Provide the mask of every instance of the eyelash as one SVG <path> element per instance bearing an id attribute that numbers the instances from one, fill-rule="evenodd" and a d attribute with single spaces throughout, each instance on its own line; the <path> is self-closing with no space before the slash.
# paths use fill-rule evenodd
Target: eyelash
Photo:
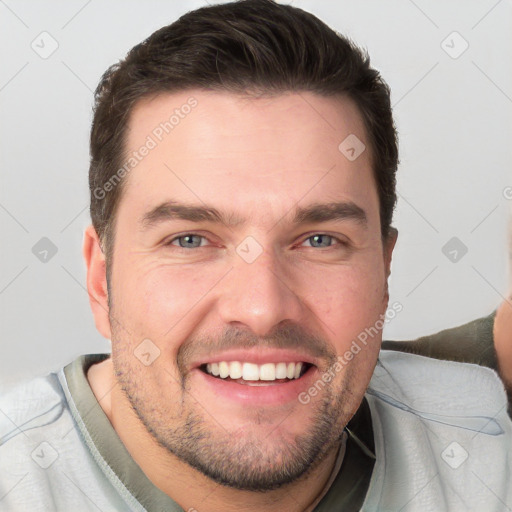
<path id="1" fill-rule="evenodd" d="M 337 242 L 337 244 L 326 247 L 319 247 L 321 248 L 312 247 L 310 248 L 323 249 L 330 249 L 335 248 L 339 245 L 339 248 L 349 246 L 348 242 L 328 233 L 317 232 L 310 235 L 306 237 L 302 240 L 301 244 L 315 236 L 327 236 L 331 238 Z M 181 235 L 175 237 L 164 243 L 164 246 L 171 246 L 178 250 L 189 251 L 193 249 L 205 248 L 202 246 L 191 248 L 187 248 L 178 246 L 174 246 L 173 243 L 181 238 L 189 236 L 198 236 L 204 239 L 207 239 L 207 237 L 201 234 L 193 232 L 188 232 Z"/>

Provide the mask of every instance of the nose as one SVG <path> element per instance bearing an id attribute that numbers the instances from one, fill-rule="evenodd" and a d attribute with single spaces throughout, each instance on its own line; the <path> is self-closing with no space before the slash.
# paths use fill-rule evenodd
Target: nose
<path id="1" fill-rule="evenodd" d="M 221 318 L 227 324 L 239 327 L 243 326 L 250 329 L 254 334 L 262 337 L 268 334 L 275 326 L 284 321 L 300 322 L 304 310 L 300 299 L 294 291 L 294 284 L 291 272 L 287 272 L 272 252 L 265 251 L 254 261 L 250 263 L 237 255 L 235 257 L 234 267 L 224 282 L 218 305 Z"/>

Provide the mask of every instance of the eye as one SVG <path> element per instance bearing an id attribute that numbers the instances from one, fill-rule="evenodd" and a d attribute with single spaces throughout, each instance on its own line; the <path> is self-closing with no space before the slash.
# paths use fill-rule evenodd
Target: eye
<path id="1" fill-rule="evenodd" d="M 333 245 L 344 245 L 346 244 L 339 239 L 330 235 L 324 234 L 319 233 L 309 237 L 302 243 L 309 242 L 311 247 L 319 248 L 323 248 L 330 247 Z"/>
<path id="2" fill-rule="evenodd" d="M 171 240 L 164 245 L 169 245 L 179 246 L 180 248 L 191 249 L 200 247 L 204 244 L 201 242 L 206 241 L 206 237 L 191 233 L 187 233 L 187 234 L 176 237 Z"/>

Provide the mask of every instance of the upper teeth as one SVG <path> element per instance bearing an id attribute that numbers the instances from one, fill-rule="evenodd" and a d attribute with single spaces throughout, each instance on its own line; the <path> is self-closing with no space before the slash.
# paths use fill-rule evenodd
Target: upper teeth
<path id="1" fill-rule="evenodd" d="M 255 381 L 259 380 L 270 381 L 287 378 L 290 379 L 295 379 L 299 378 L 303 366 L 302 362 L 293 363 L 295 362 L 266 363 L 261 365 L 245 362 L 243 363 L 236 361 L 227 362 L 223 361 L 218 363 L 208 363 L 206 366 L 207 373 L 222 378 L 241 379 L 251 381 Z"/>

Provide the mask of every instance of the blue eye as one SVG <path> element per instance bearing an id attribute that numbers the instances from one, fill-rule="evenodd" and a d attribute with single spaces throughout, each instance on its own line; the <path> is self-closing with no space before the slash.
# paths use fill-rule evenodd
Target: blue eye
<path id="1" fill-rule="evenodd" d="M 179 247 L 188 249 L 200 247 L 204 238 L 203 236 L 192 234 L 185 234 L 187 235 L 180 236 L 175 238 L 168 243 L 168 245 L 176 245 L 174 242 L 178 241 Z"/>
<path id="2" fill-rule="evenodd" d="M 338 240 L 334 237 L 326 234 L 316 234 L 309 237 L 304 241 L 310 241 L 310 245 L 313 247 L 321 247 L 319 248 L 329 247 L 333 245 L 333 241 Z"/>
<path id="3" fill-rule="evenodd" d="M 164 245 L 171 246 L 183 249 L 193 249 L 202 247 L 208 244 L 206 237 L 193 233 L 187 233 L 183 235 L 175 237 Z M 331 235 L 318 233 L 304 239 L 303 244 L 307 242 L 310 247 L 315 248 L 326 248 L 338 246 L 341 248 L 347 245 L 345 242 Z"/>

